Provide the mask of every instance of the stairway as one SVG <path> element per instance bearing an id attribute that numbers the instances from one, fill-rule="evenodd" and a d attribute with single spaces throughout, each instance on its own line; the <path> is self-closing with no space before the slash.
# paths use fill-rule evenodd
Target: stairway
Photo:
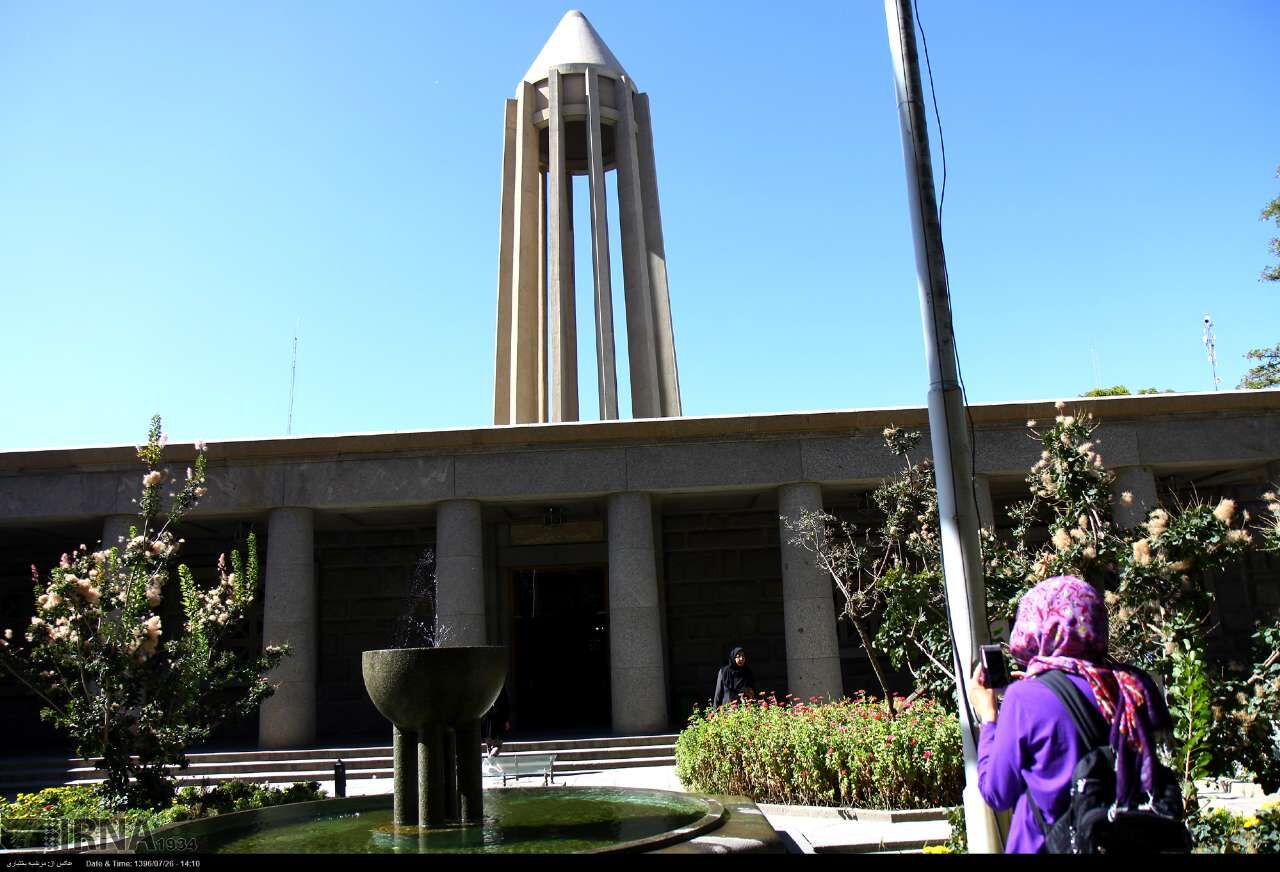
<path id="1" fill-rule="evenodd" d="M 182 785 L 233 779 L 284 785 L 296 781 L 332 781 L 334 763 L 340 758 L 345 764 L 347 779 L 393 778 L 391 745 L 379 746 L 326 746 L 312 749 L 198 752 L 188 753 L 189 767 L 174 772 Z M 674 750 L 677 734 L 509 741 L 502 746 L 501 758 L 556 753 L 555 774 L 560 775 L 621 768 L 675 765 Z M 52 785 L 100 783 L 103 775 L 87 761 L 76 757 L 0 757 L 0 795 L 10 800 L 20 792 L 33 792 Z"/>

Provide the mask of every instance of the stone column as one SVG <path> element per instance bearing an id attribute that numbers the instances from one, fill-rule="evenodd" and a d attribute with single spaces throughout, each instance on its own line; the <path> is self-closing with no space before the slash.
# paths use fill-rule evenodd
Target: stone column
<path id="1" fill-rule="evenodd" d="M 994 530 L 995 526 L 993 501 L 991 493 L 990 480 L 988 476 L 980 475 L 974 475 L 974 490 L 979 518 L 980 527 L 990 530 Z"/>
<path id="2" fill-rule="evenodd" d="M 574 421 L 578 419 L 577 351 L 572 218 L 572 178 L 566 166 L 566 143 L 561 72 L 551 69 L 548 83 L 549 113 L 548 136 L 548 177 L 547 215 L 549 239 L 549 255 L 550 367 L 551 371 L 550 418 L 552 422 Z"/>
<path id="3" fill-rule="evenodd" d="M 539 209 L 542 179 L 538 164 L 538 134 L 533 122 L 536 99 L 533 86 L 525 81 L 519 88 L 516 113 L 513 222 L 513 262 L 511 334 L 509 353 L 513 373 L 509 381 L 510 401 L 508 423 L 530 423 L 540 419 L 538 376 L 544 342 L 539 330 L 539 309 L 542 292 L 539 280 L 540 260 L 537 243 L 542 219 Z"/>
<path id="4" fill-rule="evenodd" d="M 438 505 L 436 520 L 437 627 L 446 630 L 443 646 L 485 645 L 487 641 L 485 614 L 481 503 L 473 500 L 449 500 Z"/>
<path id="5" fill-rule="evenodd" d="M 815 566 L 813 555 L 788 541 L 794 534 L 788 530 L 782 518 L 796 520 L 802 511 L 822 511 L 821 488 L 812 482 L 783 485 L 778 492 L 779 504 L 785 638 L 789 692 L 804 700 L 812 696 L 839 699 L 844 696 L 831 580 Z"/>
<path id="6" fill-rule="evenodd" d="M 661 619 L 658 591 L 651 497 L 645 493 L 631 492 L 610 495 L 608 499 L 609 621 L 612 722 L 614 731 L 623 734 L 641 734 L 665 730 L 668 726 L 667 689 L 661 638 Z"/>
<path id="7" fill-rule="evenodd" d="M 586 72 L 586 92 L 588 111 L 587 125 L 592 253 L 595 298 L 596 348 L 600 419 L 615 420 L 619 418 L 617 392 L 616 359 L 612 299 L 610 255 L 601 123 L 599 75 L 593 70 Z"/>
<path id="8" fill-rule="evenodd" d="M 640 183 L 643 194 L 644 230 L 648 261 L 661 411 L 664 417 L 679 417 L 682 413 L 669 294 L 652 133 L 652 124 L 647 94 L 636 93 L 633 98 Z"/>
<path id="9" fill-rule="evenodd" d="M 271 674 L 268 679 L 277 686 L 274 694 L 260 705 L 259 746 L 263 749 L 301 747 L 314 742 L 316 726 L 316 685 L 318 654 L 318 594 L 315 580 L 313 514 L 310 508 L 286 507 L 271 510 L 268 517 L 268 541 L 265 575 L 263 645 L 289 644 L 291 652 Z"/>
<path id="10" fill-rule="evenodd" d="M 1267 463 L 1265 467 L 1265 472 L 1264 491 L 1269 490 L 1275 490 L 1280 487 L 1280 460 Z"/>
<path id="11" fill-rule="evenodd" d="M 115 546 L 123 549 L 124 544 L 119 539 L 127 536 L 131 525 L 139 523 L 137 515 L 129 515 L 122 514 L 108 516 L 104 519 L 101 548 L 105 550 Z"/>
<path id="12" fill-rule="evenodd" d="M 511 424 L 512 326 L 512 287 L 515 223 L 515 169 L 518 158 L 516 151 L 517 100 L 507 100 L 505 105 L 503 165 L 503 178 L 500 199 L 500 239 L 496 326 L 494 406 L 494 424 Z"/>
<path id="13" fill-rule="evenodd" d="M 648 253 L 645 236 L 644 208 L 636 123 L 631 94 L 620 94 L 617 123 L 615 127 L 618 201 L 629 363 L 633 418 L 662 417 L 662 412 Z"/>
<path id="14" fill-rule="evenodd" d="M 1155 478 L 1150 468 L 1142 466 L 1116 468 L 1112 490 L 1112 507 L 1115 523 L 1121 528 L 1127 529 L 1135 527 L 1145 522 L 1150 511 L 1157 507 L 1157 490 Z M 1126 491 L 1132 495 L 1132 500 L 1127 506 L 1121 497 Z"/>
<path id="15" fill-rule="evenodd" d="M 417 825 L 419 819 L 418 784 L 418 744 L 417 733 L 413 731 L 405 732 L 393 725 L 393 822 L 397 825 Z"/>

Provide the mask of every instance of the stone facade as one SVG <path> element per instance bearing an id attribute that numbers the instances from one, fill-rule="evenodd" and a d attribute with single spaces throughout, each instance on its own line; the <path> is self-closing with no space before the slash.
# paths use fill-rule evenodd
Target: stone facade
<path id="1" fill-rule="evenodd" d="M 389 645 L 414 564 L 425 547 L 441 546 L 442 606 L 475 641 L 512 642 L 515 580 L 520 573 L 593 573 L 603 586 L 605 644 L 594 657 L 607 659 L 607 684 L 595 720 L 623 733 L 679 727 L 692 704 L 707 697 L 732 644 L 747 646 L 761 686 L 783 693 L 800 688 L 794 664 L 838 666 L 833 690 L 876 689 L 864 655 L 845 627 L 832 632 L 837 607 L 831 588 L 785 554 L 778 518 L 791 500 L 865 518 L 868 492 L 898 467 L 879 442 L 885 425 L 925 428 L 923 408 L 731 417 L 663 419 L 217 443 L 210 450 L 210 495 L 187 517 L 185 560 L 207 580 L 218 554 L 257 530 L 265 571 L 264 612 L 241 644 L 280 637 L 296 647 L 293 662 L 274 677 L 282 689 L 257 721 L 220 736 L 225 743 L 285 744 L 375 739 L 385 731 L 359 683 L 359 651 Z M 1149 478 L 1155 498 L 1174 504 L 1194 491 L 1202 497 L 1232 496 L 1257 514 L 1264 485 L 1280 476 L 1280 391 L 1083 399 L 1071 406 L 1094 411 L 1101 422 L 1100 443 L 1109 464 Z M 117 534 L 138 478 L 132 449 L 121 447 L 0 453 L 0 624 L 21 627 L 32 613 L 30 563 L 50 567 L 64 548 Z M 974 406 L 977 465 L 997 528 L 1008 523 L 1006 505 L 1025 494 L 1024 473 L 1039 453 L 1023 422 L 1055 414 L 1048 402 Z M 1280 602 L 1280 574 L 1273 559 L 1255 557 L 1238 573 L 1216 580 L 1223 652 L 1240 654 L 1254 616 Z M 21 743 L 48 741 L 30 699 L 1 681 L 0 730 Z M 569 673 L 535 677 L 533 688 L 568 698 L 575 683 Z M 177 469 L 190 462 L 190 446 L 168 446 Z M 829 608 L 826 619 L 809 618 L 806 610 Z M 814 627 L 829 635 L 809 644 Z"/>

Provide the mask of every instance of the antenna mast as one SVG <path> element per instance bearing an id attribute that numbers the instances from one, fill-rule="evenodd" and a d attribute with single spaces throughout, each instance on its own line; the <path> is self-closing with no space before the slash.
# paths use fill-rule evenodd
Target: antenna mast
<path id="1" fill-rule="evenodd" d="M 1219 389 L 1220 379 L 1217 375 L 1216 370 L 1216 362 L 1215 339 L 1211 314 L 1206 312 L 1204 316 L 1204 325 L 1203 342 L 1207 349 L 1208 360 L 1210 364 L 1213 381 L 1213 387 L 1216 392 Z"/>
<path id="2" fill-rule="evenodd" d="M 289 398 L 287 426 L 286 431 L 286 435 L 291 435 L 291 431 L 294 397 L 294 391 L 296 376 L 297 350 L 298 340 L 298 325 L 295 323 L 292 348 L 292 359 Z"/>

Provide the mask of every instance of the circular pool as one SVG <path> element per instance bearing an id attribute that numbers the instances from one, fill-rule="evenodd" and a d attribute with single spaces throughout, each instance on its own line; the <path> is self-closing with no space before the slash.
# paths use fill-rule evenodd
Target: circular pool
<path id="1" fill-rule="evenodd" d="M 720 825 L 724 811 L 719 802 L 707 797 L 648 788 L 564 787 L 485 790 L 484 823 L 469 826 L 397 827 L 392 822 L 391 796 L 363 797 L 298 804 L 230 814 L 177 824 L 156 831 L 146 846 L 159 851 L 188 849 L 204 853 L 565 853 L 651 850 L 695 837 Z"/>

